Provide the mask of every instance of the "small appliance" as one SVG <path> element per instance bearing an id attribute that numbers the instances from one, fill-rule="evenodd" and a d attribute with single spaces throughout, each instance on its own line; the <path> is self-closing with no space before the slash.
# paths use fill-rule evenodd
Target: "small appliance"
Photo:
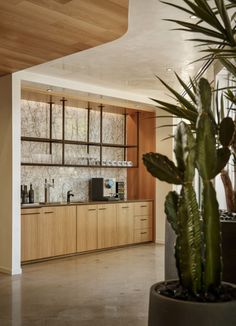
<path id="1" fill-rule="evenodd" d="M 91 178 L 89 182 L 89 197 L 91 201 L 99 201 L 114 200 L 118 200 L 120 199 L 116 197 L 116 179 L 114 178 L 105 178 L 107 179 L 101 178 Z"/>

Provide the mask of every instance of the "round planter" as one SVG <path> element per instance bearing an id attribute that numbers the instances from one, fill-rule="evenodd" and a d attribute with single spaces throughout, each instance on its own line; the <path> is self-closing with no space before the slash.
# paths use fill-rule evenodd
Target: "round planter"
<path id="1" fill-rule="evenodd" d="M 186 301 L 170 298 L 160 294 L 157 291 L 158 287 L 165 282 L 161 282 L 153 285 L 150 290 L 149 313 L 148 326 L 191 326 L 236 326 L 236 300 L 227 302 L 215 303 L 207 303 Z"/>

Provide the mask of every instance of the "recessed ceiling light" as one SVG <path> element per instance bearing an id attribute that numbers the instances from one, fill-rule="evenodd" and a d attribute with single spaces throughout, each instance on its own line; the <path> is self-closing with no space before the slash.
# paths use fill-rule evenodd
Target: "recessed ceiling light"
<path id="1" fill-rule="evenodd" d="M 167 68 L 167 70 L 166 68 L 167 72 L 172 72 L 172 68 Z"/>
<path id="2" fill-rule="evenodd" d="M 48 87 L 47 92 L 51 93 L 49 92 L 52 92 L 52 90 L 53 89 L 49 88 Z"/>
<path id="3" fill-rule="evenodd" d="M 197 16 L 196 15 L 192 15 L 191 14 L 190 19 L 197 19 Z"/>

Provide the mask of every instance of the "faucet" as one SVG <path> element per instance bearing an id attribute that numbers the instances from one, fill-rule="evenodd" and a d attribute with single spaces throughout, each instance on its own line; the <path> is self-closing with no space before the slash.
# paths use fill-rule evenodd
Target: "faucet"
<path id="1" fill-rule="evenodd" d="M 45 179 L 44 189 L 44 193 L 45 197 L 44 202 L 47 203 L 50 201 L 50 187 L 54 188 L 54 179 L 52 179 L 52 183 L 48 183 L 47 180 L 47 179 Z"/>
<path id="2" fill-rule="evenodd" d="M 70 191 L 67 191 L 67 203 L 70 203 L 70 198 L 71 196 L 74 197 L 74 194 L 70 192 L 72 192 L 72 190 L 68 190 Z"/>

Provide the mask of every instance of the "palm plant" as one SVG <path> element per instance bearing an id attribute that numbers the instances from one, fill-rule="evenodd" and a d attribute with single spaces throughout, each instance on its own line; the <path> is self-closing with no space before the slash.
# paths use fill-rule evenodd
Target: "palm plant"
<path id="1" fill-rule="evenodd" d="M 200 53 L 206 54 L 198 60 L 219 60 L 232 77 L 236 77 L 236 28 L 235 24 L 236 14 L 234 9 L 236 8 L 236 0 L 225 1 L 221 0 L 214 0 L 214 7 L 210 7 L 207 0 L 196 0 L 192 1 L 186 0 L 182 1 L 188 6 L 184 7 L 175 4 L 163 1 L 162 2 L 199 18 L 199 21 L 195 24 L 177 20 L 166 19 L 181 26 L 176 30 L 183 30 L 189 32 L 201 34 L 201 37 L 189 39 L 195 42 L 201 48 Z M 196 126 L 197 115 L 196 98 L 196 83 L 190 78 L 188 85 L 176 74 L 178 80 L 184 91 L 184 95 L 180 94 L 168 85 L 161 79 L 157 77 L 160 81 L 169 91 L 176 100 L 177 104 L 161 101 L 157 99 L 153 99 L 159 108 L 179 118 L 187 120 L 190 124 L 192 131 Z M 217 88 L 214 92 L 216 100 L 215 111 L 217 119 L 216 124 L 218 129 L 221 122 L 224 117 L 224 98 L 230 101 L 229 112 L 236 103 L 236 96 L 233 91 L 236 87 L 229 87 L 222 89 Z M 221 176 L 225 189 L 227 207 L 227 211 L 236 212 L 236 189 L 233 189 L 232 184 L 227 170 L 223 170 Z M 231 145 L 231 150 L 234 157 L 234 163 L 236 156 L 236 135 Z M 223 90 L 224 92 L 220 97 L 219 92 Z M 184 96 L 187 95 L 189 99 Z"/>
<path id="2" fill-rule="evenodd" d="M 152 175 L 160 180 L 173 184 L 181 185 L 180 195 L 175 190 L 168 193 L 165 203 L 165 211 L 167 218 L 176 234 L 175 259 L 181 287 L 180 296 L 188 299 L 190 295 L 197 300 L 212 301 L 219 299 L 220 293 L 224 292 L 221 280 L 222 267 L 221 262 L 221 245 L 219 209 L 215 190 L 212 181 L 218 173 L 223 170 L 229 159 L 231 152 L 229 148 L 234 141 L 235 127 L 234 121 L 229 117 L 220 118 L 219 107 L 216 121 L 212 106 L 212 90 L 206 79 L 201 78 L 198 85 L 190 79 L 191 89 L 176 75 L 180 83 L 188 95 L 190 100 L 181 95 L 163 81 L 160 80 L 175 97 L 178 103 L 174 105 L 170 103 L 154 99 L 160 108 L 180 118 L 185 119 L 188 123 L 182 121 L 178 124 L 175 136 L 174 149 L 176 164 L 160 153 L 148 153 L 143 155 L 143 161 L 147 169 Z M 208 46 L 200 51 L 208 53 L 204 58 L 219 59 L 227 70 L 236 74 L 236 67 L 233 61 L 236 53 L 235 30 L 230 21 L 229 11 L 236 6 L 235 1 L 214 0 L 215 8 L 211 8 L 206 0 L 183 0 L 187 7 L 183 7 L 170 3 L 166 3 L 199 18 L 197 25 L 175 20 L 170 20 L 180 25 L 183 30 L 200 33 L 205 37 L 194 39 L 202 46 Z M 202 198 L 202 207 L 198 206 L 193 185 L 194 174 L 197 168 L 203 185 Z M 226 90 L 226 96 L 234 100 L 231 93 Z M 216 50 L 214 46 L 220 46 Z M 200 26 L 204 22 L 204 27 Z"/>

